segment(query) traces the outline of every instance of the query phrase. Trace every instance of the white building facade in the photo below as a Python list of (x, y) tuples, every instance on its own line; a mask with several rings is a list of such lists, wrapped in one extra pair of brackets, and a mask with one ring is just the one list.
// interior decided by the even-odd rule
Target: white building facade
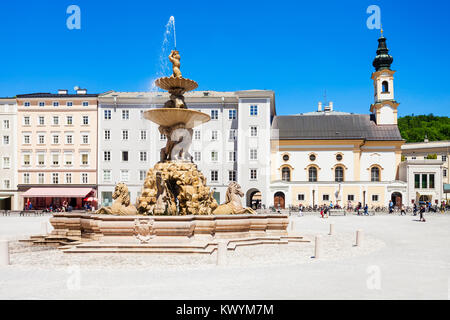
[(0, 210), (19, 210), (19, 200), (17, 186), (17, 166), (16, 162), (17, 139), (16, 135), (17, 129), (17, 106), (15, 98), (0, 98), (0, 181)]
[[(194, 161), (207, 179), (207, 183), (215, 192), (215, 197), (218, 202), (224, 202), (226, 190), (230, 182), (236, 181), (241, 185), (247, 203), (256, 198), (254, 205), (267, 203), (270, 178), (270, 133), (271, 121), (275, 113), (274, 92), (264, 90), (252, 90), (235, 92), (196, 91), (185, 94), (186, 104), (189, 109), (197, 110), (212, 116), (210, 121), (194, 128), (192, 145), (190, 151)], [(166, 144), (166, 138), (159, 133), (157, 125), (143, 118), (143, 112), (152, 108), (161, 108), (169, 98), (167, 93), (154, 92), (146, 93), (120, 92), (109, 92), (99, 96), (98, 120), (98, 147), (98, 192), (100, 205), (111, 205), (114, 188), (118, 182), (124, 182), (128, 186), (133, 204), (139, 196), (148, 170), (160, 160), (160, 151)]]

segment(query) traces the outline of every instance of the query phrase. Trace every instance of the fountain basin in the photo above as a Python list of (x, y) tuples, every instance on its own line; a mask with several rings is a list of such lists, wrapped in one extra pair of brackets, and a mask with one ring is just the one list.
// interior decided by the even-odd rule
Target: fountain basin
[(155, 85), (164, 90), (166, 90), (170, 92), (172, 89), (183, 89), (184, 92), (195, 90), (198, 86), (197, 82), (196, 82), (192, 80), (183, 78), (167, 77), (162, 77), (164, 78), (160, 78), (155, 81)]
[(174, 108), (160, 108), (149, 110), (144, 112), (144, 118), (149, 120), (161, 126), (167, 127), (171, 127), (180, 124), (184, 124), (186, 128), (190, 129), (202, 124), (203, 123), (210, 121), (210, 116), (204, 113), (195, 110)]

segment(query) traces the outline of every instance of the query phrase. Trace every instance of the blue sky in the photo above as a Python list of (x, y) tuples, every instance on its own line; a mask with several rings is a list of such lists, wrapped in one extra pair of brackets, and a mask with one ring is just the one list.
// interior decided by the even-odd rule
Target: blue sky
[[(54, 92), (58, 89), (71, 89), (77, 85), (95, 93), (111, 90), (122, 91), (147, 91), (159, 68), (159, 57), (166, 23), (172, 14), (176, 18), (177, 46), (181, 53), (183, 75), (199, 82), (199, 90), (218, 90), (272, 89), (276, 92), (277, 114), (292, 114), (315, 110), (318, 101), (324, 100), (324, 91), (339, 111), (367, 113), (373, 100), (372, 61), (375, 55), (380, 30), (369, 30), (366, 25), (368, 5), (376, 4), (381, 8), (381, 18), (390, 51), (394, 58), (396, 100), (400, 102), (399, 115), (422, 114), (450, 115), (450, 58), (449, 1), (377, 1), (373, 0), (337, 1), (181, 1), (129, 1), (42, 0), (38, 1), (0, 1), (0, 36), (1, 42), (0, 97), (35, 92)], [(67, 7), (74, 4), (81, 8), (81, 30), (70, 30), (66, 28)]]

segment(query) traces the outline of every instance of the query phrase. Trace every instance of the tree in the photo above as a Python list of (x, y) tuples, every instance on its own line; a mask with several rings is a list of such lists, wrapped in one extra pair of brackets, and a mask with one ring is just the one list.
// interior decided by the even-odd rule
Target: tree
[(431, 141), (450, 140), (450, 119), (447, 117), (434, 116), (433, 114), (427, 115), (410, 115), (398, 118), (398, 126), (403, 139), (404, 139), (408, 142), (423, 142), (426, 136), (430, 142)]

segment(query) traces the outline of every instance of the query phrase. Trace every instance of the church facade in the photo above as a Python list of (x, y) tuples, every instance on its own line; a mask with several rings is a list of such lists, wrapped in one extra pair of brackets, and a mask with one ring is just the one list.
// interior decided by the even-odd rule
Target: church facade
[(393, 58), (389, 55), (385, 39), (382, 35), (378, 40), (378, 51), (373, 63), (375, 71), (372, 75), (374, 90), (374, 103), (370, 106), (368, 114), (355, 114), (335, 111), (332, 103), (323, 107), (320, 102), (317, 111), (297, 115), (275, 116), (272, 124), (271, 145), (271, 164), (270, 205), (281, 208), (300, 205), (309, 206), (319, 206), (325, 204), (338, 204), (343, 207), (368, 204), (369, 208), (379, 206), (387, 206), (390, 200), (400, 206), (406, 195), (406, 182), (400, 181), (399, 168), (404, 141), (401, 136), (397, 124), (397, 109), (399, 105), (394, 96), (394, 72), (391, 68)]

